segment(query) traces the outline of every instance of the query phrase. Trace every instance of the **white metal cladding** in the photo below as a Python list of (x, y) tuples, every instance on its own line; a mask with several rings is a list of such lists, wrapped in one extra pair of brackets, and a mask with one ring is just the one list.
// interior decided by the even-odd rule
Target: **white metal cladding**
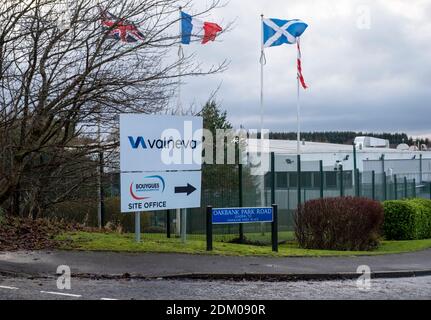
[(392, 174), (404, 174), (419, 173), (420, 169), (420, 160), (405, 160), (401, 159), (397, 160), (391, 159), (393, 160), (384, 160), (384, 162), (379, 160), (365, 160), (363, 164), (364, 164), (364, 171), (374, 171), (377, 173), (382, 173), (384, 169), (387, 174), (391, 173)]

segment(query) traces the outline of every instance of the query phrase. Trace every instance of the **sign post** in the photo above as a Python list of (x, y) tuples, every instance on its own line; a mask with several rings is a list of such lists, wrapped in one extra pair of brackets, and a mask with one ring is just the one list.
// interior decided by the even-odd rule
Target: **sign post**
[(181, 238), (183, 243), (187, 242), (186, 241), (187, 227), (187, 209), (182, 209), (181, 212)]
[(141, 241), (141, 221), (140, 216), (141, 218), (141, 212), (135, 212), (135, 239), (137, 243), (140, 243)]
[(135, 237), (137, 242), (141, 241), (140, 218), (140, 212), (164, 211), (173, 209), (184, 208), (181, 220), (182, 240), (186, 240), (186, 208), (197, 208), (201, 206), (202, 133), (203, 121), (202, 117), (131, 114), (121, 114), (120, 119), (120, 156), (121, 178), (121, 212), (126, 213), (135, 213)]
[(273, 212), (272, 231), (272, 251), (274, 252), (278, 252), (278, 206), (275, 204), (272, 205)]
[(213, 241), (212, 216), (212, 206), (207, 206), (206, 213), (206, 237), (207, 247), (207, 251), (212, 251), (213, 249)]

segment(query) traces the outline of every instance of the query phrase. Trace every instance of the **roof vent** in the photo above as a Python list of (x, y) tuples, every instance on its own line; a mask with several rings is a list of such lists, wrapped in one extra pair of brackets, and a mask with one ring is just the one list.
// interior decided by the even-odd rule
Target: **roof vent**
[(396, 149), (402, 151), (408, 151), (410, 147), (406, 144), (404, 143), (400, 144), (399, 144)]

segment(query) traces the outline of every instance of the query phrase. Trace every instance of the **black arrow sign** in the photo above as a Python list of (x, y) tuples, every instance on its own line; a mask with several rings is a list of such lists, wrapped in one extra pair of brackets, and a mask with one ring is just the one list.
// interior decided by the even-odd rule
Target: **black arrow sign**
[(176, 194), (183, 193), (187, 193), (187, 197), (197, 189), (193, 186), (189, 184), (186, 185), (188, 186), (185, 186), (175, 187), (175, 192)]

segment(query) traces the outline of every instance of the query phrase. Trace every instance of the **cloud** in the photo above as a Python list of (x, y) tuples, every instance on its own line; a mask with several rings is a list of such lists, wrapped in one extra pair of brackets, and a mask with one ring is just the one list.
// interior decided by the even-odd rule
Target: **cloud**
[[(267, 2), (256, 0), (231, 0), (227, 7), (214, 11), (208, 19), (230, 21), (235, 19), (235, 29), (223, 36), (221, 41), (203, 47), (190, 45), (186, 50), (195, 51), (198, 57), (208, 65), (227, 59), (231, 61), (229, 70), (221, 75), (188, 79), (183, 94), (185, 104), (203, 104), (215, 88), (223, 83), (217, 97), (227, 111), (234, 125), (243, 125), (249, 128), (258, 128), (260, 116), (260, 67), (258, 62), (260, 53), (260, 14), (284, 19), (299, 18), (310, 24), (302, 39), (303, 63), (304, 75), (311, 88), (305, 92), (301, 92), (302, 116), (302, 129), (310, 130), (405, 131), (412, 134), (431, 135), (429, 120), (431, 92), (428, 87), (431, 71), (431, 6), (427, 0), (368, 0), (360, 1), (304, 0), (299, 3), (293, 3), (282, 0)], [(291, 131), (296, 129), (296, 75), (295, 64), (296, 52), (294, 46), (283, 46), (266, 50), (267, 64), (265, 68), (265, 128)], [(370, 29), (363, 28), (364, 16), (369, 13)]]

